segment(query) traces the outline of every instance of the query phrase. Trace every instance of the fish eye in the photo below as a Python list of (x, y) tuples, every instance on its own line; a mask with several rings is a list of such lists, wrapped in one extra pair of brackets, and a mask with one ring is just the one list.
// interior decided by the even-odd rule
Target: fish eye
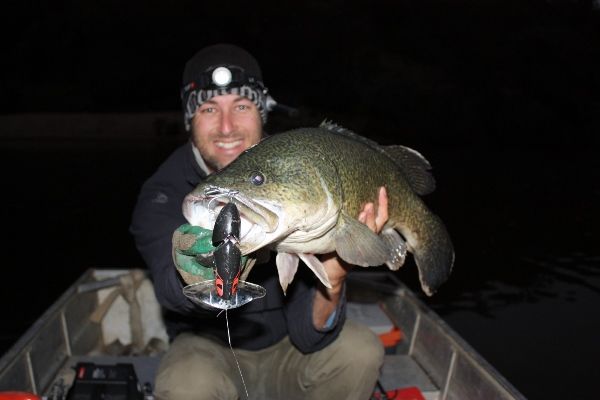
[(253, 172), (250, 177), (250, 181), (253, 185), (258, 186), (264, 184), (265, 180), (265, 178), (263, 174), (259, 172)]

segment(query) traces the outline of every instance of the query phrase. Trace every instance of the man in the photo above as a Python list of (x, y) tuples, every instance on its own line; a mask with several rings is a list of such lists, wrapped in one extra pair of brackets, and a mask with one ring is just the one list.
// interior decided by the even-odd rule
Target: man
[[(201, 50), (187, 63), (184, 71), (182, 96), (186, 129), (191, 130), (191, 141), (175, 151), (143, 186), (133, 216), (131, 230), (138, 248), (150, 270), (158, 300), (165, 310), (165, 323), (172, 343), (159, 368), (155, 390), (157, 399), (236, 399), (242, 397), (246, 388), (251, 399), (368, 399), (373, 389), (383, 358), (383, 351), (377, 337), (367, 328), (345, 320), (344, 282), (348, 267), (333, 254), (321, 256), (333, 288), (325, 288), (307, 268), (301, 268), (285, 296), (281, 291), (275, 266), (271, 264), (254, 266), (248, 280), (262, 286), (268, 291), (265, 297), (228, 312), (231, 340), (237, 360), (228, 347), (228, 335), (224, 318), (213, 309), (204, 309), (194, 304), (183, 295), (184, 278), (194, 274), (196, 279), (212, 279), (212, 269), (195, 264), (195, 258), (177, 240), (172, 253), (172, 236), (192, 238), (192, 245), (201, 244), (207, 233), (187, 225), (181, 210), (183, 199), (206, 176), (228, 165), (243, 151), (261, 140), (271, 100), (263, 84), (260, 66), (250, 54), (234, 45), (216, 45)], [(358, 218), (376, 232), (380, 231), (387, 219), (387, 196), (382, 189), (377, 213), (373, 204), (366, 205)], [(237, 367), (237, 361), (241, 368), (242, 379)]]

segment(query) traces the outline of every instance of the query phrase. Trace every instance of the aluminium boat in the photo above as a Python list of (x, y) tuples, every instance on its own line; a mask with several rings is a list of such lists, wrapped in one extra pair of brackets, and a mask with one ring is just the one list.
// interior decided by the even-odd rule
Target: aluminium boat
[[(0, 360), (0, 391), (28, 392), (49, 400), (99, 398), (101, 391), (125, 392), (120, 398), (153, 399), (154, 377), (160, 358), (168, 348), (168, 340), (161, 317), (161, 310), (154, 296), (152, 284), (142, 270), (111, 269), (89, 269), (43, 314)], [(364, 323), (378, 334), (386, 347), (385, 361), (373, 399), (452, 400), (518, 400), (526, 398), (440, 318), (390, 272), (371, 270), (351, 271), (347, 278), (348, 318)], [(106, 376), (111, 374), (122, 378), (109, 380)], [(78, 397), (73, 394), (76, 390), (81, 392)]]

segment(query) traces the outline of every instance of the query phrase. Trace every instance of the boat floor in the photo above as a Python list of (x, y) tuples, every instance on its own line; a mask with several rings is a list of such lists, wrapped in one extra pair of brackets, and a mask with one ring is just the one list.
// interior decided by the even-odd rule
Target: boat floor
[[(152, 399), (152, 390), (161, 355), (166, 351), (168, 341), (152, 285), (136, 270), (93, 270), (88, 271), (64, 293), (0, 360), (0, 390), (18, 390), (41, 394), (49, 400), (62, 399), (75, 380), (77, 363), (87, 362), (102, 366), (125, 364), (133, 365), (137, 378), (148, 400)], [(524, 400), (523, 396), (432, 311), (417, 299), (415, 295), (391, 274), (365, 271), (357, 273), (353, 272), (348, 275), (347, 297), (347, 318), (367, 325), (386, 342), (386, 357), (379, 379), (382, 389), (389, 393), (399, 389), (407, 389), (406, 394), (418, 388), (426, 400), (457, 400), (476, 399), (497, 400)], [(133, 343), (144, 344), (151, 355), (130, 356)], [(111, 369), (108, 374), (114, 374), (116, 369)], [(125, 298), (130, 298), (131, 308)], [(411, 399), (421, 399), (417, 394)], [(399, 336), (397, 328), (403, 330)]]
[[(426, 373), (410, 355), (401, 353), (407, 348), (408, 344), (401, 341), (395, 346), (386, 348), (384, 363), (379, 380), (381, 387), (388, 391), (416, 386), (427, 400), (434, 400), (439, 399), (439, 390), (434, 384)], [(133, 365), (139, 382), (142, 387), (154, 388), (155, 376), (161, 359), (160, 355), (150, 356), (132, 356), (88, 355), (86, 356), (72, 356), (67, 359), (57, 375), (51, 387), (55, 391), (71, 386), (75, 379), (75, 366), (79, 363), (87, 362), (99, 365), (113, 365), (124, 363)], [(348, 318), (368, 326), (377, 334), (385, 333), (391, 330), (394, 326), (377, 303), (367, 303), (349, 302), (348, 307)]]
[[(93, 363), (99, 365), (114, 365), (124, 363), (133, 365), (138, 380), (141, 386), (154, 388), (154, 381), (161, 357), (157, 356), (117, 356), (96, 355), (92, 356), (73, 356), (68, 359), (58, 373), (52, 385), (49, 395), (54, 391), (63, 391), (72, 385), (75, 379), (75, 368), (78, 363)], [(411, 387), (418, 387), (426, 400), (439, 400), (439, 390), (411, 356), (403, 354), (386, 354), (379, 380), (382, 387), (387, 391)]]

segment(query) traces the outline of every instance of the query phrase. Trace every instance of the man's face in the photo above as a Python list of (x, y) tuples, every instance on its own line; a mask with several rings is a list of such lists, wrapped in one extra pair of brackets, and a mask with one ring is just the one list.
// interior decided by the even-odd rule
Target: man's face
[(212, 173), (213, 172), (222, 169), (230, 163), (249, 147), (259, 142), (262, 136), (262, 121), (257, 106), (247, 98), (231, 94), (214, 97), (202, 104), (197, 110), (192, 122), (192, 139), (194, 144), (199, 151)]

